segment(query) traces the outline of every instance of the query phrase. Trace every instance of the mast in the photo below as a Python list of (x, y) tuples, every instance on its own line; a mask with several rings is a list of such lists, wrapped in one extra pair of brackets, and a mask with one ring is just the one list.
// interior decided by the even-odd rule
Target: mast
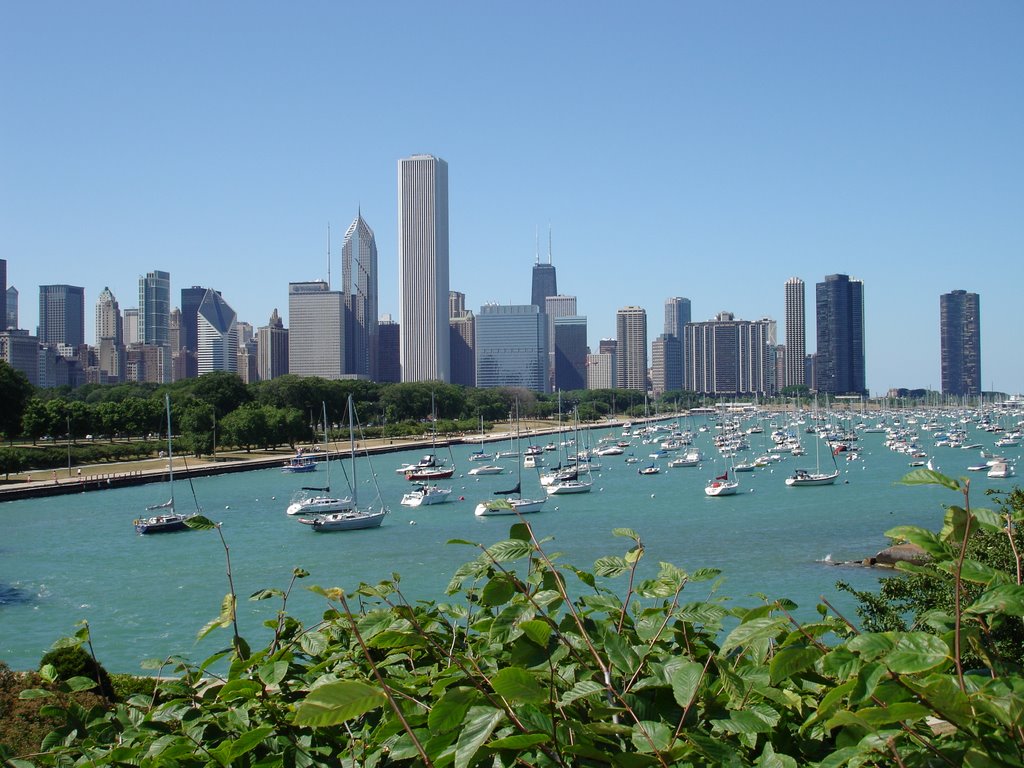
[(351, 456), (353, 503), (358, 510), (358, 485), (356, 473), (355, 443), (354, 420), (354, 405), (352, 396), (350, 393), (347, 401), (349, 416), (350, 438), (350, 458)]
[(167, 423), (168, 459), (170, 492), (171, 496), (170, 501), (171, 501), (170, 508), (172, 512), (175, 512), (173, 476), (173, 459), (172, 448), (171, 425), (171, 414), (169, 398), (169, 393), (165, 393), (165, 403)]

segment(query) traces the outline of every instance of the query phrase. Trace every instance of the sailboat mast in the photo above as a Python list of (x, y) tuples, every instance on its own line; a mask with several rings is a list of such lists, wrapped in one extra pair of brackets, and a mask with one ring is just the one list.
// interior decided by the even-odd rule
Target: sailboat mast
[(350, 394), (347, 401), (349, 416), (350, 438), (350, 454), (351, 458), (353, 502), (358, 509), (358, 485), (356, 471), (356, 464), (354, 420), (354, 405), (352, 395)]
[(171, 424), (171, 414), (169, 398), (169, 393), (165, 393), (165, 404), (167, 423), (168, 458), (171, 510), (173, 513), (175, 511), (173, 477), (173, 460), (172, 447)]

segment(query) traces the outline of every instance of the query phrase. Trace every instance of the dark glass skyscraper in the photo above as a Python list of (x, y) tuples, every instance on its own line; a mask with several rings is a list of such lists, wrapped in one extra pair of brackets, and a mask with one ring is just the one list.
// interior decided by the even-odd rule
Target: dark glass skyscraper
[(39, 342), (45, 344), (65, 344), (76, 347), (85, 343), (85, 303), (83, 287), (64, 285), (44, 285), (40, 287), (39, 302), (39, 323), (38, 334)]
[(815, 373), (815, 384), (819, 392), (831, 394), (866, 394), (863, 283), (843, 274), (826, 275), (825, 281), (816, 284), (816, 323), (817, 345)]
[(980, 295), (959, 289), (940, 296), (941, 381), (942, 394), (946, 395), (963, 396), (978, 396), (981, 392), (980, 351)]

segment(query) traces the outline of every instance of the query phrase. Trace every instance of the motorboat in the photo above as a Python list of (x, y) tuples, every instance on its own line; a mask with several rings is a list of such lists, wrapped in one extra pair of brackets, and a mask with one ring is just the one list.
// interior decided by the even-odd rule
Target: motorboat
[(317, 464), (316, 459), (313, 455), (304, 453), (300, 448), (295, 455), (289, 458), (282, 468), (282, 472), (289, 473), (309, 473), (317, 470)]
[(998, 462), (991, 465), (987, 474), (988, 478), (999, 479), (1003, 479), (1013, 477), (1015, 474), (1015, 467), (1007, 462)]
[(486, 464), (485, 465), (477, 466), (469, 470), (467, 474), (473, 476), (502, 474), (504, 471), (504, 467), (496, 465)]
[(442, 488), (435, 485), (424, 484), (411, 491), (404, 494), (400, 503), (404, 506), (413, 507), (438, 504), (447, 502), (452, 493), (452, 488)]

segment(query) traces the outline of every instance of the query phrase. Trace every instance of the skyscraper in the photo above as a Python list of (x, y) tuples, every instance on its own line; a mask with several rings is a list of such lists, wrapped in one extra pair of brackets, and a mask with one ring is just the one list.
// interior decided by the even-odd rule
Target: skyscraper
[(39, 302), (39, 323), (38, 336), (40, 344), (64, 344), (75, 347), (85, 344), (85, 300), (83, 287), (64, 285), (44, 285), (40, 287)]
[(377, 379), (378, 277), (378, 256), (374, 233), (362, 217), (361, 210), (346, 232), (342, 249), (342, 267), (346, 309), (346, 373)]
[(642, 308), (634, 305), (618, 309), (616, 317), (617, 351), (617, 388), (647, 391), (647, 326), (646, 311)]
[(554, 329), (553, 378), (556, 390), (569, 391), (586, 388), (587, 382), (586, 370), (587, 350), (587, 316), (563, 315), (549, 319)]
[(108, 287), (105, 287), (97, 299), (95, 307), (95, 340), (98, 347), (102, 339), (111, 339), (114, 345), (121, 345), (123, 341), (123, 334), (122, 319), (117, 300)]
[(941, 385), (943, 395), (957, 396), (977, 396), (981, 394), (980, 299), (978, 293), (969, 293), (964, 290), (956, 290), (940, 296)]
[(399, 224), (398, 228), (400, 331), (401, 336), (400, 355), (403, 381), (450, 380), (450, 363), (448, 301), (449, 281), (448, 182), (448, 166), (444, 160), (428, 155), (418, 155), (398, 160)]
[(139, 341), (145, 345), (164, 346), (168, 345), (169, 323), (171, 307), (170, 296), (170, 274), (162, 271), (153, 271), (139, 278)]
[(2, 319), (2, 323), (5, 323), (4, 328), (17, 329), (19, 324), (19, 293), (15, 286), (9, 286), (6, 291), (6, 316)]
[(6, 271), (7, 267), (7, 263), (5, 259), (0, 259), (0, 331), (4, 330), (8, 327), (7, 322), (7, 276)]
[(400, 327), (398, 323), (393, 321), (390, 315), (384, 315), (378, 322), (378, 381), (396, 383), (401, 381), (400, 348)]
[[(688, 298), (680, 297), (671, 297), (665, 301), (665, 318), (664, 333), (666, 337), (673, 337), (679, 349), (671, 349), (671, 340), (667, 338), (663, 341), (669, 348), (665, 349), (666, 360), (664, 385), (667, 391), (683, 389), (683, 372), (685, 368), (685, 354), (683, 344), (683, 335), (685, 326), (691, 321), (691, 303)], [(653, 366), (653, 349), (652, 351), (652, 368)]]
[(781, 387), (806, 385), (805, 372), (806, 338), (805, 287), (804, 281), (796, 277), (791, 277), (785, 284), (785, 321), (786, 327), (784, 369), (784, 380), (780, 382)]
[(816, 325), (817, 345), (815, 369), (816, 387), (819, 392), (834, 394), (866, 394), (863, 283), (844, 274), (827, 275), (824, 282), (816, 284)]
[(257, 329), (257, 375), (259, 380), (264, 381), (270, 380), (288, 373), (288, 330), (284, 328), (283, 324), (276, 307), (269, 318), (268, 325)]
[(532, 305), (483, 305), (476, 319), (476, 386), (481, 388), (505, 386), (512, 387), (522, 387), (540, 392), (545, 390), (547, 379), (547, 362), (544, 325), (538, 307)]
[(771, 352), (774, 342), (774, 321), (767, 319), (752, 321), (737, 320), (732, 313), (722, 312), (713, 321), (689, 323), (684, 330), (684, 344), (687, 350), (688, 367), (685, 373), (684, 388), (697, 393), (736, 396), (771, 395), (774, 378)]
[(463, 386), (475, 386), (476, 365), (475, 360), (475, 315), (465, 309), (465, 293), (450, 290), (449, 299), (450, 348), (451, 361), (450, 365), (451, 383)]
[(197, 311), (197, 348), (196, 353), (199, 376), (214, 371), (222, 371), (237, 372), (238, 340), (236, 314), (216, 290), (208, 289)]
[(662, 333), (651, 344), (651, 387), (654, 394), (658, 395), (671, 391), (681, 390), (683, 386), (683, 370), (682, 359), (683, 341), (668, 333)]
[(548, 297), (558, 295), (557, 287), (556, 270), (551, 261), (552, 257), (551, 250), (551, 236), (549, 231), (549, 243), (548, 264), (541, 263), (539, 249), (538, 249), (532, 275), (532, 294), (531, 303), (539, 308), (540, 312), (545, 312), (545, 302)]
[(343, 378), (345, 359), (344, 347), (345, 331), (344, 327), (345, 313), (344, 293), (337, 291), (331, 291), (327, 283), (322, 281), (289, 283), (289, 372), (302, 376), (316, 376), (333, 380)]

